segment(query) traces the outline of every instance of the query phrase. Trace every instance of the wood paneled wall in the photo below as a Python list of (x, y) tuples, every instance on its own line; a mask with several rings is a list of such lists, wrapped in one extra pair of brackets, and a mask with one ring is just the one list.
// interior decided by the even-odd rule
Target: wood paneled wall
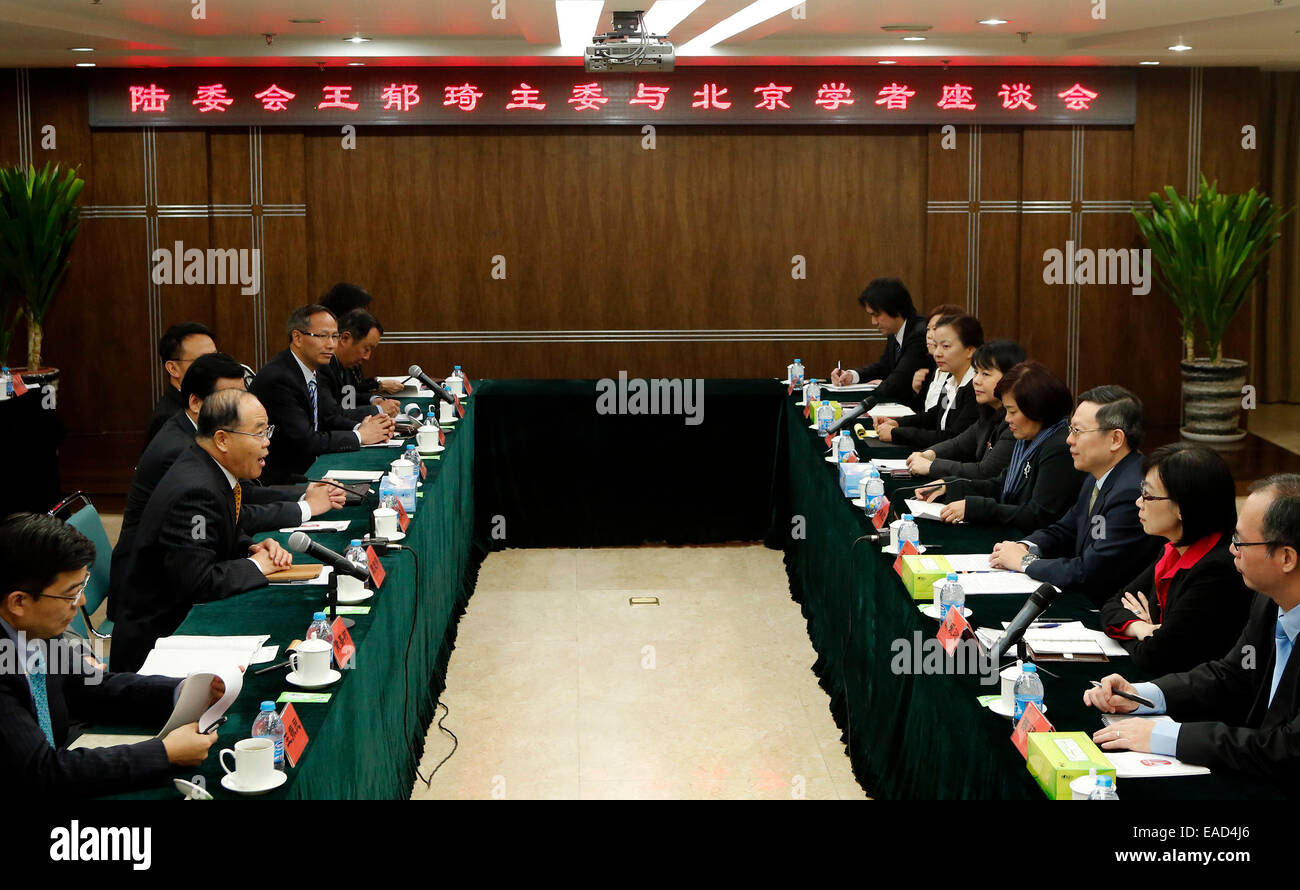
[[(1136, 297), (1127, 286), (1044, 285), (1044, 249), (1141, 247), (1127, 208), (1169, 183), (1184, 191), (1197, 169), (1234, 190), (1259, 182), (1258, 154), (1241, 148), (1241, 126), (1259, 123), (1254, 70), (1140, 70), (1138, 120), (1132, 128), (958, 127), (950, 149), (938, 127), (659, 128), (655, 150), (645, 150), (636, 128), (362, 128), (351, 151), (334, 130), (89, 130), (85, 88), (94, 72), (0, 72), (0, 83), (17, 83), (19, 100), (0, 103), (0, 161), (81, 163), (87, 209), (68, 282), (47, 322), (46, 358), (63, 369), (59, 408), (71, 432), (63, 451), (65, 486), (124, 491), (151, 407), (164, 382), (154, 351), (157, 335), (174, 321), (201, 320), (215, 328), (221, 347), (254, 367), (283, 347), (286, 314), (342, 279), (368, 286), (389, 335), (371, 370), (391, 374), (414, 360), (441, 373), (455, 361), (481, 377), (694, 376), (772, 376), (797, 354), (815, 371), (862, 362), (881, 350), (855, 298), (870, 277), (894, 274), (908, 283), (920, 306), (957, 301), (979, 314), (989, 335), (1013, 337), (1080, 388), (1113, 381), (1132, 387), (1145, 398), (1151, 423), (1178, 420), (1178, 329), (1162, 292)], [(261, 248), (266, 268), (262, 294), (244, 297), (236, 285), (151, 285), (149, 251), (179, 241), (187, 247)], [(1226, 347), (1229, 354), (1247, 357), (1249, 312), (1243, 312)], [(55, 126), (57, 148), (41, 148), (41, 127)], [(505, 280), (491, 277), (495, 256), (505, 258)], [(791, 276), (796, 255), (806, 262), (806, 278)]]

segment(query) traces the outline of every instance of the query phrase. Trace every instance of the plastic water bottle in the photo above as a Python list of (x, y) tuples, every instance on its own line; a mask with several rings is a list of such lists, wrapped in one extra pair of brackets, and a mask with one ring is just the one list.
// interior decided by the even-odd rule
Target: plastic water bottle
[(413, 444), (406, 444), (404, 451), (404, 456), (408, 463), (412, 465), (413, 469), (412, 471), (418, 481), (421, 463), (417, 446)]
[(276, 769), (285, 770), (284, 753), (284, 727), (272, 701), (262, 701), (260, 707), (260, 711), (253, 724), (251, 734), (252, 738), (267, 737), (273, 740), (274, 747), (274, 762)]
[(818, 404), (816, 415), (816, 422), (818, 430), (823, 434), (829, 433), (831, 427), (834, 423), (834, 410), (829, 402), (823, 401)]
[(949, 610), (956, 607), (961, 615), (964, 607), (965, 593), (956, 573), (949, 573), (944, 584), (941, 588), (939, 609), (940, 613), (939, 617), (942, 622)]
[(12, 395), (12, 376), (9, 368), (6, 366), (0, 369), (0, 400), (8, 400)]
[(312, 621), (305, 635), (305, 639), (321, 639), (332, 644), (333, 640), (333, 633), (325, 612), (314, 612)]
[(859, 483), (864, 492), (863, 496), (865, 511), (869, 516), (873, 516), (879, 509), (885, 496), (884, 484), (878, 474), (873, 476), (869, 473)]
[(345, 554), (345, 558), (353, 565), (368, 572), (369, 566), (367, 552), (360, 539), (352, 539)]
[(847, 429), (841, 429), (841, 430), (835, 441), (835, 446), (837, 462), (841, 463), (845, 462), (850, 454), (856, 453), (856, 449), (852, 437), (851, 432)]
[(804, 383), (805, 373), (804, 366), (800, 358), (795, 358), (791, 368), (791, 382), (796, 386), (800, 386)]
[(819, 401), (821, 397), (821, 389), (819, 380), (816, 378), (812, 378), (804, 385), (803, 392), (803, 401), (805, 405), (809, 404), (814, 401)]
[(920, 540), (919, 529), (912, 514), (908, 513), (902, 516), (902, 523), (899, 528), (898, 535), (897, 548), (901, 554), (903, 546), (909, 541), (915, 546), (919, 553), (920, 546)]
[(1089, 795), (1088, 800), (1119, 800), (1118, 796), (1114, 788), (1114, 782), (1112, 777), (1108, 775), (1102, 775), (1097, 777), (1097, 781), (1095, 789)]
[(1013, 721), (1018, 723), (1021, 719), (1028, 704), (1032, 702), (1038, 706), (1041, 712), (1044, 696), (1044, 689), (1034, 664), (1028, 663), (1022, 666), (1022, 673), (1015, 683), (1014, 688), (1014, 708)]

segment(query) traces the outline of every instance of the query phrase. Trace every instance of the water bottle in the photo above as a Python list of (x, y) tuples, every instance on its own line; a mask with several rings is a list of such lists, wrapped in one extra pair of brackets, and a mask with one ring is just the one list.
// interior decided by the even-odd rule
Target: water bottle
[(1028, 663), (1022, 666), (1022, 673), (1015, 683), (1014, 688), (1014, 708), (1013, 721), (1017, 723), (1021, 720), (1027, 705), (1031, 702), (1037, 705), (1041, 712), (1044, 696), (1044, 689), (1034, 664)]
[(816, 422), (818, 431), (824, 434), (829, 433), (831, 427), (834, 423), (834, 410), (829, 402), (823, 401), (818, 404), (816, 412)]
[(1114, 782), (1112, 777), (1108, 775), (1102, 775), (1097, 777), (1097, 783), (1095, 788), (1089, 795), (1088, 800), (1119, 800), (1118, 796), (1114, 788)]
[(818, 378), (812, 378), (804, 385), (803, 392), (803, 401), (805, 405), (810, 404), (815, 401), (820, 401), (821, 395), (821, 388)]
[(421, 464), (417, 446), (413, 444), (406, 444), (404, 451), (404, 456), (408, 463), (412, 464), (412, 471), (418, 481)]
[(260, 706), (260, 711), (253, 724), (251, 734), (252, 738), (266, 737), (272, 739), (274, 747), (274, 761), (275, 769), (285, 770), (284, 755), (284, 727), (272, 701), (263, 701)]
[(381, 505), (396, 510), (395, 504), (397, 499), (398, 488), (391, 474), (386, 474), (380, 479), (379, 492), (379, 500)]
[(849, 455), (857, 453), (850, 431), (846, 429), (842, 429), (836, 439), (835, 444), (837, 462), (842, 463), (846, 461)]
[(311, 623), (305, 635), (305, 639), (321, 639), (332, 644), (333, 640), (333, 633), (325, 612), (315, 612)]
[(9, 368), (5, 365), (0, 371), (0, 400), (8, 400), (12, 395), (12, 376)]
[(920, 547), (920, 542), (919, 529), (912, 514), (908, 513), (902, 516), (902, 522), (898, 532), (897, 548), (900, 554), (906, 542), (910, 541), (919, 553)]
[(804, 366), (800, 358), (796, 358), (791, 366), (791, 382), (796, 386), (802, 386), (804, 381), (805, 373)]
[(949, 610), (955, 607), (958, 609), (959, 614), (963, 614), (965, 596), (964, 589), (960, 583), (956, 573), (949, 573), (940, 593), (939, 614), (940, 621), (944, 620)]
[(347, 561), (355, 566), (368, 572), (369, 570), (369, 565), (367, 553), (360, 539), (352, 539), (345, 554)]
[(863, 496), (865, 511), (869, 516), (873, 516), (881, 508), (885, 495), (884, 485), (878, 473), (873, 476), (869, 473), (859, 482), (864, 492)]

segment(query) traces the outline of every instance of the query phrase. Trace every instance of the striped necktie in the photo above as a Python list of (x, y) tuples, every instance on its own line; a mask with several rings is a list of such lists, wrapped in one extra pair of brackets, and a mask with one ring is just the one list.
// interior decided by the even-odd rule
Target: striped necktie
[(315, 432), (318, 427), (318, 410), (317, 383), (315, 379), (311, 379), (308, 383), (309, 398), (312, 411), (312, 428)]
[(28, 679), (38, 722), (40, 727), (51, 747), (56, 747), (54, 740), (48, 702), (45, 665), (44, 658), (39, 648), (33, 650), (33, 655), (28, 673)]

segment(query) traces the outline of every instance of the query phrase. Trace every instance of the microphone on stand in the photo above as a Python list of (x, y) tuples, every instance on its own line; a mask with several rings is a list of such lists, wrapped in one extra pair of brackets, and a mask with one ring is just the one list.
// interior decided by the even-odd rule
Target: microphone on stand
[(304, 553), (332, 567), (336, 573), (345, 574), (365, 582), (371, 578), (368, 570), (355, 565), (343, 556), (314, 542), (306, 533), (299, 531), (290, 535), (288, 542), (289, 549), (295, 552)]
[(426, 374), (418, 364), (413, 364), (408, 369), (408, 375), (413, 378), (417, 379), (427, 387), (432, 390), (439, 399), (450, 404), (455, 404), (455, 398), (442, 385), (437, 383), (430, 376)]
[(1043, 583), (1030, 595), (1003, 635), (994, 646), (992, 656), (993, 662), (998, 662), (1012, 646), (1021, 640), (1029, 626), (1052, 602), (1060, 593), (1059, 589), (1049, 583)]

